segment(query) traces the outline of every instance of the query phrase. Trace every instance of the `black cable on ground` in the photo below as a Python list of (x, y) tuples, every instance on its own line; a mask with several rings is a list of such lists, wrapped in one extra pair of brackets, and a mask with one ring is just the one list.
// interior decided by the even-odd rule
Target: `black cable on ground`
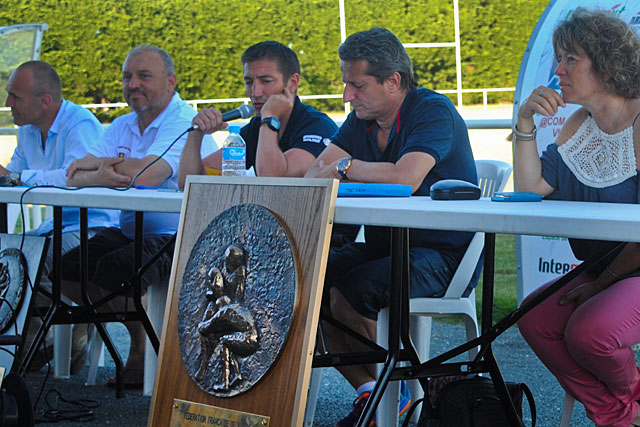
[(41, 415), (44, 418), (36, 419), (36, 423), (55, 423), (63, 421), (86, 422), (95, 420), (95, 415), (93, 410), (99, 406), (95, 400), (85, 399), (80, 399), (74, 400), (65, 398), (60, 392), (54, 389), (50, 389), (45, 396), (45, 402), (48, 409), (43, 409)]

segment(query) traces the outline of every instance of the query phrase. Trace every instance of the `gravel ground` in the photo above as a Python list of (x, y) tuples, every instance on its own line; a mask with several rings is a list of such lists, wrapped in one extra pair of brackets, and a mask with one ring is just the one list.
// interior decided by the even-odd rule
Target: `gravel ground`
[[(54, 379), (51, 374), (45, 382), (47, 368), (43, 368), (40, 372), (32, 373), (27, 378), (32, 398), (35, 400), (40, 390), (44, 391), (38, 403), (36, 418), (43, 419), (42, 409), (46, 407), (44, 396), (49, 390), (55, 390), (68, 400), (89, 399), (98, 402), (98, 407), (94, 409), (95, 419), (85, 423), (89, 425), (106, 426), (145, 426), (147, 422), (150, 398), (142, 396), (140, 391), (126, 391), (124, 398), (115, 399), (115, 391), (105, 385), (85, 386), (87, 367), (83, 372), (68, 379)], [(538, 426), (544, 427), (558, 425), (564, 394), (559, 385), (538, 360), (521, 337), (516, 328), (512, 327), (500, 336), (493, 345), (494, 352), (506, 381), (525, 382), (533, 392), (538, 414)], [(315, 427), (331, 427), (349, 411), (355, 392), (335, 369), (325, 369), (315, 419)], [(432, 353), (437, 354), (462, 342), (464, 338), (463, 327), (435, 321), (433, 325)], [(115, 324), (108, 327), (125, 359), (129, 339), (125, 329), (120, 325)], [(582, 405), (576, 404), (571, 425), (578, 427), (593, 425), (586, 417)], [(98, 384), (105, 384), (107, 377), (114, 375), (113, 363), (107, 355), (104, 369), (100, 368), (98, 374)], [(82, 423), (70, 421), (62, 421), (55, 423), (47, 422), (39, 424), (46, 426), (78, 426)], [(526, 409), (526, 424), (530, 426), (530, 418)], [(54, 392), (50, 392), (49, 401), (54, 402)], [(67, 407), (65, 403), (60, 409)]]

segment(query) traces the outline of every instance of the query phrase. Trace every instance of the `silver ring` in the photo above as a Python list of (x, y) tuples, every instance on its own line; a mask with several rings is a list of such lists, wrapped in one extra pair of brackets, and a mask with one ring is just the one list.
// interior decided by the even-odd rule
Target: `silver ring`
[(545, 91), (545, 89), (541, 89), (538, 93), (539, 96), (543, 96)]

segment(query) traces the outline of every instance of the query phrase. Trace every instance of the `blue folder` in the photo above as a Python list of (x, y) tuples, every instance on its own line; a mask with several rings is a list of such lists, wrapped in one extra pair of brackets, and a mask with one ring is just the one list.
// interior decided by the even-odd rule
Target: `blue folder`
[(340, 183), (338, 190), (338, 197), (410, 197), (412, 193), (412, 186), (408, 185), (394, 184), (364, 183)]

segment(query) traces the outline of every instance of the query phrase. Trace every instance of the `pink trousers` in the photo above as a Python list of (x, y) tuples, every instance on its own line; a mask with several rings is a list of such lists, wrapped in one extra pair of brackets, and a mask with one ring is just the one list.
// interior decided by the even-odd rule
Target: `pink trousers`
[[(629, 427), (639, 409), (636, 399), (640, 399), (640, 372), (630, 347), (640, 341), (640, 277), (624, 279), (597, 294), (578, 307), (573, 303), (562, 306), (558, 304), (559, 298), (570, 290), (594, 278), (586, 274), (582, 274), (526, 314), (519, 322), (520, 332), (540, 359), (557, 379), (564, 390), (585, 406), (587, 416), (598, 426)], [(527, 299), (551, 284), (553, 281), (544, 285)]]

